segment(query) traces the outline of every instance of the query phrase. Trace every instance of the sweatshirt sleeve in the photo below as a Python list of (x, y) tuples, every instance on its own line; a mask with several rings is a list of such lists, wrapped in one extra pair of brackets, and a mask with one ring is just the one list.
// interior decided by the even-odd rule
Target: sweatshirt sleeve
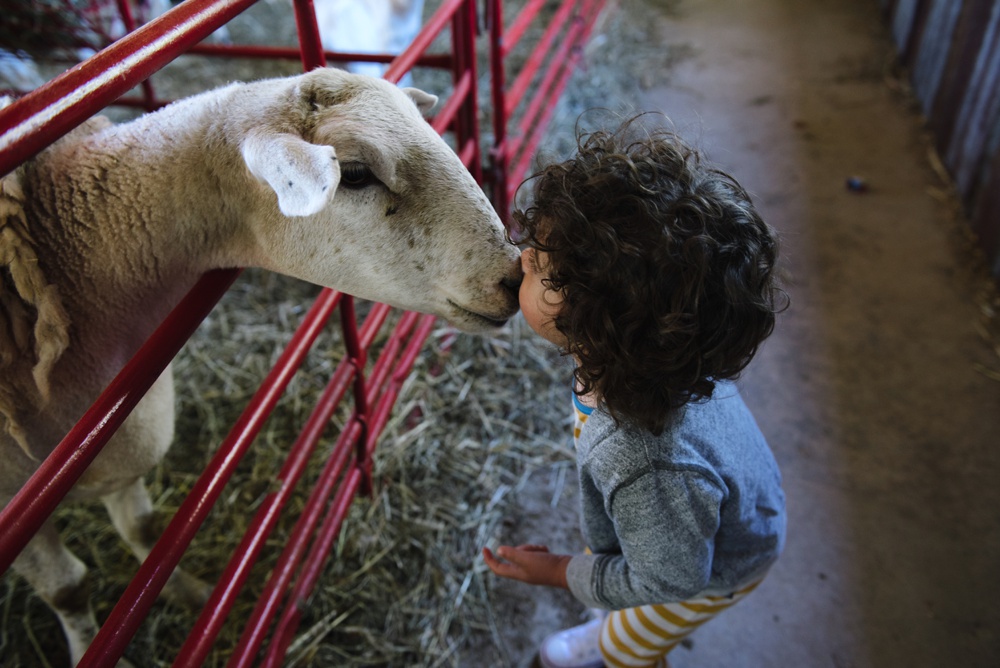
[(568, 566), (567, 581), (574, 596), (590, 607), (619, 609), (643, 605), (687, 600), (704, 591), (710, 579), (715, 539), (720, 523), (720, 509), (726, 495), (715, 481), (695, 469), (672, 470), (656, 469), (623, 483), (608, 497), (607, 508), (621, 547), (621, 553), (573, 556)]

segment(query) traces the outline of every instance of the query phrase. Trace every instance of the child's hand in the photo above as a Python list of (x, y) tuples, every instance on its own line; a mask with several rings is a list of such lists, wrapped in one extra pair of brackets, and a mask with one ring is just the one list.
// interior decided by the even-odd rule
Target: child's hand
[(532, 584), (557, 587), (568, 589), (566, 572), (571, 556), (551, 554), (546, 546), (534, 545), (522, 545), (517, 547), (499, 546), (495, 555), (487, 548), (483, 548), (483, 555), (486, 564), (496, 575)]

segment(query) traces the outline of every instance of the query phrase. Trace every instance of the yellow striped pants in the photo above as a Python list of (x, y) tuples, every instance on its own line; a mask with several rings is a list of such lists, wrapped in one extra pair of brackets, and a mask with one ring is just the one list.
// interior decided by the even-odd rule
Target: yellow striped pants
[(667, 654), (689, 634), (727, 608), (741, 600), (760, 584), (762, 578), (728, 596), (708, 596), (677, 603), (650, 605), (610, 612), (604, 621), (600, 639), (601, 652), (606, 666), (617, 668), (652, 668), (661, 664)]

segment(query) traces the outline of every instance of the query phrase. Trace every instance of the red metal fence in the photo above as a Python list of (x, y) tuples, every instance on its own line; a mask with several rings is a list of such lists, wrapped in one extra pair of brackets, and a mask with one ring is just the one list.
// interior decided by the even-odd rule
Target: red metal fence
[[(153, 108), (161, 104), (147, 78), (183, 53), (195, 52), (218, 56), (301, 58), (305, 71), (324, 64), (327, 57), (392, 62), (384, 77), (395, 83), (414, 66), (442, 67), (452, 71), (453, 91), (432, 123), (438, 133), (453, 132), (457, 154), (492, 195), (495, 207), (506, 218), (515, 188), (524, 176), (557, 100), (566, 84), (605, 0), (527, 0), (506, 31), (501, 0), (486, 0), (482, 17), (474, 0), (444, 0), (403, 54), (364, 55), (323, 52), (311, 0), (294, 0), (300, 49), (198, 45), (201, 40), (254, 4), (255, 0), (187, 0), (0, 111), (0, 174), (6, 174), (104, 107), (117, 102)], [(280, 484), (263, 502), (173, 665), (201, 666), (333, 413), (351, 389), (354, 409), (336, 443), (232, 655), (231, 666), (256, 665), (278, 665), (296, 632), (300, 604), (313, 588), (354, 496), (370, 485), (371, 456), (401, 388), (434, 324), (433, 316), (403, 313), (374, 360), (367, 357), (391, 310), (375, 304), (359, 327), (351, 296), (324, 289), (313, 304), (294, 337), (243, 412), (110, 615), (80, 666), (111, 666), (121, 656), (167, 580), (323, 328), (337, 310), (346, 353), (293, 445), (278, 479)], [(124, 368), (0, 516), (0, 573), (8, 567), (240, 273), (237, 269), (207, 273)], [(476, 36), (482, 18), (487, 23), (494, 142), (485, 161), (480, 140)], [(506, 58), (544, 11), (553, 10), (543, 35), (508, 89)], [(428, 46), (443, 32), (450, 31), (450, 54), (427, 55)], [(126, 0), (116, 0), (127, 28), (134, 27)], [(139, 85), (142, 98), (128, 98), (128, 92)]]

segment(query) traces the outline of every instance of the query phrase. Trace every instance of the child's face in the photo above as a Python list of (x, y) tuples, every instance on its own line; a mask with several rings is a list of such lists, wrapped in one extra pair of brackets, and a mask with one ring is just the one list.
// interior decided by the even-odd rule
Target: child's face
[(558, 314), (562, 303), (562, 294), (548, 288), (543, 282), (549, 275), (548, 255), (531, 247), (522, 251), (521, 260), (524, 277), (520, 287), (519, 296), (520, 308), (527, 323), (538, 335), (563, 348), (566, 342), (565, 337), (555, 328), (554, 319)]

